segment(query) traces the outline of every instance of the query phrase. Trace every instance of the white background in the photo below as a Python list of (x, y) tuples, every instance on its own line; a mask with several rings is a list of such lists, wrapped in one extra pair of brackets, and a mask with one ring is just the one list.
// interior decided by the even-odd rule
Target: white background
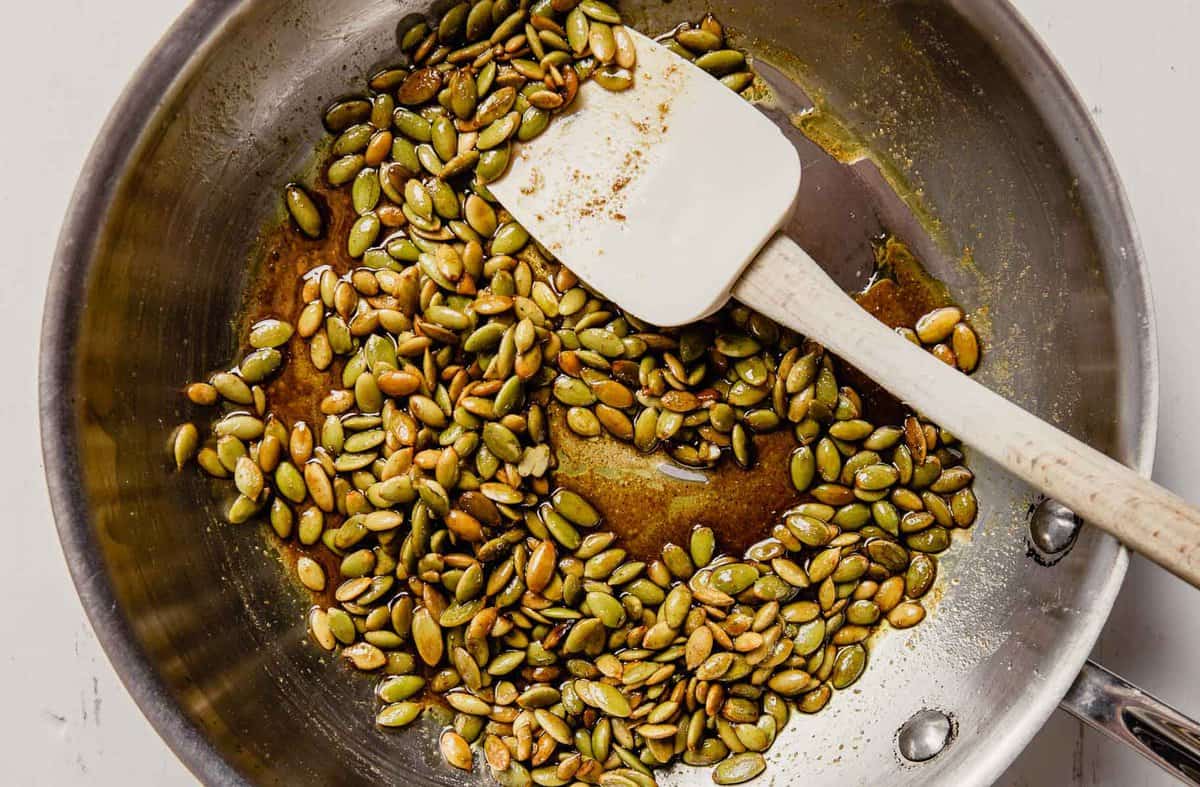
[[(41, 302), (56, 236), (78, 171), (107, 112), (137, 65), (185, 4), (182, 0), (44, 0), (38, 3), (5, 4), (5, 44), (0, 49), (0, 143), (6, 187), (0, 194), (0, 227), (7, 251), (0, 260), (0, 318), (6, 326), (6, 381), (0, 388), (0, 433), (9, 448), (0, 458), (0, 499), (4, 504), (5, 569), (0, 572), (0, 597), (6, 600), (0, 661), (0, 736), (5, 784), (177, 785), (195, 783), (138, 712), (103, 655), (77, 601), (52, 525), (38, 446), (35, 400)], [(1196, 269), (1200, 251), (1200, 169), (1195, 150), (1200, 113), (1196, 99), (1200, 76), (1200, 4), (1194, 0), (1151, 0), (1135, 4), (1090, 0), (1018, 0), (1018, 6), (1064, 65), (1110, 145), (1132, 201), (1150, 264), (1159, 318), (1162, 379), (1162, 413), (1155, 478), (1195, 502), (1200, 502), (1196, 455), (1200, 440), (1200, 372), (1193, 329), (1200, 292)], [(1096, 655), (1107, 665), (1200, 719), (1200, 688), (1194, 656), (1200, 646), (1199, 594), (1136, 558)], [(1153, 767), (1059, 714), (1002, 782), (1015, 785), (1157, 785), (1171, 783)]]

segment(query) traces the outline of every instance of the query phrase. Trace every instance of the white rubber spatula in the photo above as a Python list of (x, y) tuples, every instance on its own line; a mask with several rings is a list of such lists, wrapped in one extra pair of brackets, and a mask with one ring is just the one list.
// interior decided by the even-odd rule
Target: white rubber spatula
[(1193, 585), (1200, 586), (1200, 511), (1133, 471), (1012, 404), (888, 329), (853, 302), (800, 247), (777, 231), (790, 212), (802, 172), (795, 149), (771, 121), (708, 74), (648, 38), (633, 33), (638, 59), (634, 87), (618, 94), (586, 82), (570, 111), (557, 118), (539, 138), (518, 147), (510, 172), (489, 188), (518, 221), (588, 284), (637, 317), (660, 326), (678, 326), (709, 315), (731, 297), (823, 344), (921, 413), (950, 430), (970, 446)]

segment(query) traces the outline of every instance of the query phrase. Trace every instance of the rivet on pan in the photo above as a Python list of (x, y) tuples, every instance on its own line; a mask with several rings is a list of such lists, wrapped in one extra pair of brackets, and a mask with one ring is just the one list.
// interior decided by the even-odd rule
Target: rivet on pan
[(902, 725), (898, 733), (897, 744), (901, 755), (907, 760), (913, 762), (924, 762), (936, 756), (951, 742), (954, 727), (949, 717), (941, 711), (930, 709), (925, 709), (918, 712)]
[(1061, 558), (1074, 545), (1082, 520), (1071, 510), (1054, 499), (1046, 498), (1036, 505), (1030, 518), (1030, 536), (1033, 547), (1042, 558), (1053, 559)]

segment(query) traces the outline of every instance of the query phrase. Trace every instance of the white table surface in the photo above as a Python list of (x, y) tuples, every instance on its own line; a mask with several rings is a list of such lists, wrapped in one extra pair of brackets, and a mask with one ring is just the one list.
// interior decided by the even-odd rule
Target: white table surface
[[(0, 498), (6, 505), (6, 570), (0, 573), (0, 598), (7, 599), (0, 671), (0, 738), (4, 743), (4, 782), (15, 785), (179, 785), (196, 783), (143, 718), (100, 649), (71, 586), (51, 520), (38, 443), (35, 398), (42, 295), (58, 230), (76, 175), (107, 112), (139, 62), (185, 4), (184, 0), (53, 0), (5, 9), (6, 44), (0, 48), (0, 93), (5, 121), (0, 128), (4, 180), (0, 224), (6, 242), (0, 272), (11, 284), (0, 289), (0, 314), (10, 330), (5, 346), (13, 373), (0, 391), (0, 428), (14, 450), (1, 459)], [(1152, 273), (1160, 328), (1162, 416), (1154, 478), (1199, 504), (1198, 468), (1200, 379), (1193, 325), (1200, 296), (1200, 197), (1200, 162), (1192, 148), (1200, 121), (1196, 90), (1200, 79), (1200, 4), (1195, 0), (1154, 0), (1134, 5), (1093, 0), (1018, 0), (1017, 4), (1058, 57), (1084, 97), (1111, 148), (1133, 204)], [(1200, 646), (1199, 594), (1135, 557), (1113, 615), (1096, 650), (1100, 661), (1200, 719), (1200, 690), (1195, 655)], [(1173, 782), (1135, 755), (1086, 731), (1060, 712), (1002, 781), (1009, 785), (1165, 785)]]

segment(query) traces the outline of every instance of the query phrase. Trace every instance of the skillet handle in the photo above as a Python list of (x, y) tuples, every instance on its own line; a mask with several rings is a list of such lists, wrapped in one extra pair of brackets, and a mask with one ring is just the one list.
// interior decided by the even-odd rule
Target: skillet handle
[(1094, 662), (1089, 660), (1060, 704), (1062, 708), (1086, 724), (1113, 739), (1132, 747), (1142, 755), (1185, 783), (1200, 786), (1200, 724)]

